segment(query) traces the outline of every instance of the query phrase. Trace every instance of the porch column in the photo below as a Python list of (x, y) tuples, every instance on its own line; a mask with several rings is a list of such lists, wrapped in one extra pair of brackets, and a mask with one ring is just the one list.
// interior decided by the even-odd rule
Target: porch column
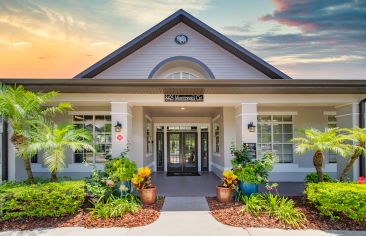
[(254, 132), (250, 132), (248, 128), (248, 124), (253, 123), (254, 126), (257, 126), (257, 103), (242, 103), (236, 106), (236, 127), (237, 125), (236, 134), (236, 145), (239, 146), (243, 143), (257, 143), (257, 127), (256, 127)]
[[(129, 135), (131, 134), (132, 126), (132, 116), (130, 106), (129, 108), (128, 102), (122, 101), (115, 101), (111, 102), (111, 110), (112, 132), (112, 157), (118, 157), (122, 151), (123, 152), (127, 148), (129, 141)], [(114, 126), (118, 124), (116, 123), (119, 122), (122, 126), (122, 127), (121, 131), (117, 132)]]
[[(346, 104), (334, 107), (336, 108), (336, 115), (337, 127), (344, 128), (349, 128), (358, 127), (359, 125), (359, 104), (357, 103), (349, 103), (351, 104)], [(349, 159), (347, 158), (338, 158), (337, 161), (337, 172), (339, 178), (341, 174)], [(356, 161), (352, 169), (349, 174), (349, 178), (352, 180), (356, 180), (358, 178), (359, 174), (359, 161)]]

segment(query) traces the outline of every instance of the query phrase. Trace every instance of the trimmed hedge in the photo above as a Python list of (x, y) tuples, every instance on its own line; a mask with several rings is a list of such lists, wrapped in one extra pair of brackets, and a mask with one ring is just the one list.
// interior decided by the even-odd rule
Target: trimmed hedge
[(22, 184), (6, 185), (0, 186), (0, 220), (7, 220), (12, 218), (29, 217), (60, 216), (68, 214), (72, 214), (83, 204), (85, 195), (84, 190), (85, 181), (62, 181), (64, 182), (46, 183), (41, 183), (29, 185)]
[(309, 183), (306, 188), (305, 193), (308, 200), (319, 210), (322, 215), (327, 216), (333, 219), (340, 219), (340, 216), (345, 216), (351, 219), (359, 221), (366, 221), (366, 184), (346, 183)]

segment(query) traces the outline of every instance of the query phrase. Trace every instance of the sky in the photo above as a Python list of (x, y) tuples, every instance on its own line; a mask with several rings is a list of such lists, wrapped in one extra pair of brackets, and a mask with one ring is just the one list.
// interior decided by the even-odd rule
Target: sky
[(295, 79), (366, 79), (366, 0), (193, 0), (35, 0), (0, 0), (0, 78), (71, 78), (116, 49), (139, 35), (181, 8), (187, 11), (202, 21)]

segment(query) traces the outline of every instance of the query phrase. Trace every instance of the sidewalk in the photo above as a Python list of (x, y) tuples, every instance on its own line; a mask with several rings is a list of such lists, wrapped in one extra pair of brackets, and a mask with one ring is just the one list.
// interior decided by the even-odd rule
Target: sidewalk
[(198, 235), (221, 236), (257, 236), (261, 235), (284, 236), (288, 235), (307, 236), (351, 235), (355, 236), (362, 235), (366, 235), (366, 232), (348, 231), (334, 231), (306, 230), (288, 230), (257, 228), (248, 228), (246, 229), (228, 226), (217, 222), (209, 213), (208, 205), (204, 197), (167, 197), (160, 216), (158, 220), (152, 224), (146, 226), (133, 228), (107, 228), (87, 229), (79, 227), (72, 227), (48, 229), (41, 229), (30, 231), (22, 231), (0, 232), (0, 236), (31, 236), (35, 235), (50, 236), (95, 236), (99, 235), (108, 236), (160, 236), (194, 236)]

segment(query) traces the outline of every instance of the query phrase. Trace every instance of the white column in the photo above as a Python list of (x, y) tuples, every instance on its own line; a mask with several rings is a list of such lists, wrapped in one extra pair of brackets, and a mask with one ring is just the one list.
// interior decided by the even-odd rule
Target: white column
[[(346, 104), (335, 107), (336, 109), (336, 113), (337, 127), (344, 128), (349, 128), (358, 127), (359, 125), (359, 104), (357, 103), (349, 103), (351, 104)], [(356, 161), (349, 175), (350, 180), (355, 180), (358, 178), (359, 174), (359, 161)], [(338, 177), (339, 177), (347, 163), (349, 159), (343, 158), (338, 158), (337, 161), (337, 167)]]
[[(132, 129), (132, 117), (131, 110), (128, 105), (128, 102), (122, 101), (115, 101), (111, 102), (111, 109), (112, 131), (112, 157), (116, 157), (119, 156), (121, 152), (122, 152), (126, 149), (129, 142), (129, 136)], [(116, 132), (114, 127), (117, 123), (118, 122), (122, 124), (122, 128), (121, 132)], [(122, 135), (122, 140), (118, 140), (118, 135)]]
[(236, 143), (239, 147), (242, 143), (257, 143), (257, 127), (255, 128), (255, 132), (249, 132), (248, 125), (252, 122), (254, 126), (257, 126), (257, 103), (242, 103), (236, 106), (236, 124), (237, 128), (236, 137)]

